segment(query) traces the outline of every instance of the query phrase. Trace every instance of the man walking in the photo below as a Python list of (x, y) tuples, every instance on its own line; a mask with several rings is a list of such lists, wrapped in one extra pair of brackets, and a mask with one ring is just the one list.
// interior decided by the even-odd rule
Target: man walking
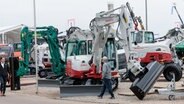
[(105, 55), (102, 60), (103, 61), (102, 74), (103, 85), (101, 91), (101, 92), (98, 96), (99, 98), (103, 98), (103, 96), (107, 87), (108, 90), (110, 95), (111, 95), (110, 99), (115, 99), (112, 89), (111, 76), (112, 78), (111, 73), (111, 67), (109, 63), (108, 64), (108, 59)]
[(0, 81), (1, 85), (0, 83), (1, 87), (0, 85), (0, 93), (1, 91), (0, 95), (2, 96), (5, 96), (6, 87), (7, 77), (8, 79), (9, 68), (7, 63), (5, 63), (5, 58), (4, 57), (0, 57)]

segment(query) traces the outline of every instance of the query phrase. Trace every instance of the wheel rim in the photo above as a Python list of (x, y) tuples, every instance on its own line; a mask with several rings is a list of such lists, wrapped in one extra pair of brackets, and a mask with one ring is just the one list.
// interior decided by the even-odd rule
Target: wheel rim
[(44, 71), (43, 71), (39, 74), (42, 76), (46, 76), (46, 72)]
[(171, 78), (173, 78), (173, 74), (175, 74), (174, 71), (169, 71), (168, 73), (168, 77)]
[(169, 100), (174, 100), (175, 99), (175, 95), (169, 95)]

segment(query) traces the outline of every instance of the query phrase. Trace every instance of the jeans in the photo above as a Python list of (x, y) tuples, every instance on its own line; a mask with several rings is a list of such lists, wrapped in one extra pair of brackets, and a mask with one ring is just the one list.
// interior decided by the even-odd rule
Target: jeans
[(109, 94), (112, 96), (110, 97), (114, 97), (114, 95), (112, 90), (112, 86), (111, 79), (104, 78), (103, 80), (103, 84), (100, 95), (98, 95), (102, 97), (104, 94), (107, 87)]
[(0, 89), (1, 93), (5, 94), (6, 88), (6, 82), (7, 78), (3, 76), (0, 76)]

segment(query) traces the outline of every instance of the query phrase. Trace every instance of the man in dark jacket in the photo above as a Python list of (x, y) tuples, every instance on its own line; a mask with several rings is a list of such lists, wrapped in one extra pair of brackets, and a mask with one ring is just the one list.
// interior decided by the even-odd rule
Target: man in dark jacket
[(6, 83), (8, 78), (9, 72), (9, 68), (7, 63), (5, 63), (5, 58), (4, 57), (0, 57), (0, 86), (1, 84), (0, 89), (0, 93), (1, 91), (0, 95), (3, 96), (5, 96), (6, 87)]

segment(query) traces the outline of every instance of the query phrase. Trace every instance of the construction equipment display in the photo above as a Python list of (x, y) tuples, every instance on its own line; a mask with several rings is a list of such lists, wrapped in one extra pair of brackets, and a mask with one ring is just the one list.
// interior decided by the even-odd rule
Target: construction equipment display
[[(176, 81), (181, 80), (182, 74), (181, 67), (179, 67), (174, 63), (173, 58), (171, 53), (172, 45), (172, 41), (177, 42), (179, 41), (174, 41), (176, 37), (171, 36), (167, 38), (163, 41), (168, 45), (162, 45), (158, 42), (155, 43), (154, 36), (153, 32), (148, 31), (144, 31), (130, 32), (135, 29), (131, 25), (133, 21), (136, 27), (137, 22), (134, 18), (134, 15), (132, 11), (128, 2), (127, 5), (123, 5), (110, 11), (97, 13), (95, 18), (91, 20), (90, 25), (90, 31), (82, 30), (77, 27), (71, 27), (67, 32), (66, 43), (64, 44), (65, 54), (65, 61), (62, 57), (60, 51), (60, 44), (57, 37), (58, 33), (57, 29), (51, 26), (45, 27), (36, 27), (36, 33), (40, 36), (44, 38), (48, 45), (51, 57), (52, 69), (54, 76), (50, 77), (53, 79), (40, 79), (38, 82), (40, 86), (52, 86), (59, 87), (61, 96), (63, 96), (66, 92), (69, 96), (75, 93), (75, 95), (83, 93), (87, 93), (91, 92), (99, 91), (102, 83), (101, 76), (102, 78), (102, 64), (101, 59), (103, 56), (107, 56), (111, 65), (111, 68), (113, 89), (116, 89), (118, 86), (118, 79), (119, 75), (118, 70), (118, 63), (117, 50), (115, 46), (115, 38), (122, 42), (125, 53), (128, 71), (128, 75), (130, 79), (132, 78), (133, 83), (130, 88), (133, 93), (140, 99), (142, 100), (146, 95), (161, 74), (163, 73), (167, 80), (172, 80), (173, 75), (169, 76), (171, 72), (177, 76)], [(31, 48), (33, 44), (29, 44), (33, 41), (34, 34), (33, 30), (27, 27), (24, 27), (21, 32), (21, 36), (22, 48), (21, 50), (23, 59), (20, 62), (20, 66), (17, 75), (21, 76), (25, 74), (29, 67), (29, 57)], [(117, 28), (118, 29), (114, 30), (112, 24), (117, 23)], [(154, 47), (146, 52), (145, 50), (151, 47)], [(140, 47), (142, 42), (147, 43)], [(118, 11), (120, 9), (120, 13), (113, 13)], [(140, 24), (142, 22), (139, 20)]]
[[(131, 22), (129, 18), (130, 17), (128, 13), (127, 9), (125, 5), (120, 6), (122, 7), (106, 12), (104, 12), (97, 14), (96, 18), (93, 19), (90, 26), (91, 26), (92, 32), (98, 37), (95, 37), (93, 51), (93, 64), (98, 67), (96, 67), (95, 71), (98, 72), (100, 71), (101, 64), (98, 64), (102, 61), (98, 58), (101, 57), (103, 48), (109, 35), (110, 30), (112, 29), (111, 24), (118, 22), (119, 22), (118, 29), (116, 32), (117, 37), (121, 40), (124, 45), (125, 52), (126, 58), (128, 65), (128, 69), (131, 69), (133, 73), (134, 72), (137, 73), (137, 78), (133, 84), (130, 88), (133, 92), (139, 99), (143, 99), (147, 93), (156, 81), (160, 75), (163, 71), (164, 67), (157, 62), (153, 62), (149, 63), (146, 67), (143, 67), (141, 66), (139, 61), (135, 60), (136, 53), (134, 53), (133, 54), (131, 42), (132, 44), (131, 37), (130, 39), (131, 34), (130, 32), (132, 28), (129, 25)], [(113, 14), (111, 13), (118, 9), (122, 9), (121, 10), (120, 14)], [(148, 78), (149, 76), (149, 80)]]
[[(162, 40), (155, 39), (154, 34), (153, 32), (148, 30), (144, 30), (144, 27), (140, 18), (136, 17), (132, 9), (131, 8), (129, 3), (126, 3), (127, 8), (130, 13), (130, 18), (132, 21), (134, 25), (134, 31), (133, 29), (131, 30), (130, 41), (132, 41), (132, 47), (131, 51), (136, 53), (136, 56), (134, 55), (135, 58), (140, 60), (140, 64), (143, 68), (144, 67), (148, 64), (154, 60), (164, 63), (166, 66), (163, 68), (165, 69), (163, 73), (166, 80), (170, 81), (172, 79), (172, 75), (170, 75), (170, 72), (174, 72), (176, 75), (176, 81), (180, 80), (182, 76), (181, 69), (181, 65), (175, 60), (177, 60), (177, 56), (175, 54), (172, 49), (174, 45), (178, 42), (183, 39), (182, 36), (183, 34), (176, 35), (172, 35), (172, 33), (168, 32), (166, 36), (163, 36), (166, 38), (162, 38)], [(127, 73), (122, 75), (122, 79), (124, 79), (128, 78), (133, 82), (138, 75), (140, 73), (135, 69), (129, 69), (131, 70), (127, 70)], [(118, 53), (118, 55), (123, 55), (122, 51), (121, 53)], [(141, 28), (141, 29), (138, 28), (139, 24)]]
[[(173, 49), (176, 44), (183, 39), (184, 34), (180, 28), (176, 29), (177, 28), (172, 29), (164, 36), (158, 39), (155, 39), (154, 34), (152, 31), (144, 30), (144, 27), (141, 19), (136, 17), (131, 8), (129, 3), (126, 4), (130, 13), (130, 15), (133, 21), (135, 29), (134, 31), (131, 31), (132, 47), (132, 51), (137, 52), (137, 59), (140, 59), (140, 63), (142, 67), (146, 66), (146, 65), (154, 60), (161, 62), (165, 64), (164, 71), (163, 73), (165, 78), (167, 81), (171, 81), (172, 79), (172, 75), (169, 73), (175, 73), (176, 77), (177, 76), (175, 80), (178, 81), (182, 78), (182, 74), (181, 65), (183, 65), (179, 62), (178, 58)], [(129, 70), (127, 76), (124, 77), (129, 77), (130, 81), (134, 81), (137, 75), (134, 71), (133, 69)], [(141, 28), (141, 31), (138, 27), (139, 24)]]
[[(61, 61), (61, 55), (60, 57), (58, 42), (56, 38), (57, 36), (57, 32), (55, 28), (51, 27), (45, 27), (37, 28), (37, 34), (39, 34), (45, 39), (49, 46), (50, 53), (52, 58), (51, 62), (52, 62), (53, 71), (56, 75), (60, 75), (59, 79), (61, 79), (56, 84), (60, 84), (61, 91), (65, 91), (64, 88), (67, 84), (67, 88), (72, 87), (68, 85), (76, 85), (85, 86), (90, 85), (92, 90), (93, 85), (95, 89), (96, 88), (94, 85), (102, 87), (98, 85), (101, 84), (101, 59), (102, 55), (106, 55), (109, 59), (109, 60), (112, 65), (112, 73), (113, 79), (112, 77), (113, 87), (114, 89), (118, 87), (118, 72), (116, 68), (117, 66), (117, 62), (115, 47), (115, 37), (112, 31), (111, 24), (115, 23), (119, 23), (121, 34), (125, 34), (126, 36), (122, 36), (121, 35), (121, 39), (126, 39), (127, 41), (126, 37), (129, 22), (128, 21), (129, 17), (127, 13), (126, 6), (122, 5), (122, 6), (116, 9), (103, 13), (98, 13), (96, 17), (92, 20), (90, 24), (91, 34), (94, 34), (94, 36), (86, 35), (86, 33), (80, 29), (72, 34), (68, 39), (67, 43), (65, 44), (66, 54), (66, 69), (64, 68), (65, 64), (64, 61)], [(33, 35), (33, 31), (27, 27), (24, 27), (21, 33), (22, 47), (22, 58), (24, 58), (24, 60), (20, 61), (20, 67), (18, 71), (18, 75), (23, 75), (26, 68), (27, 70), (29, 61), (28, 59), (30, 47), (30, 44), (27, 43), (31, 43)], [(122, 13), (118, 14), (112, 14), (113, 11), (117, 10), (120, 9)], [(54, 81), (48, 80), (45, 83), (41, 80), (39, 80), (40, 83), (45, 84), (51, 83)], [(125, 45), (128, 47), (124, 47), (127, 49), (126, 55), (130, 55), (128, 49), (130, 45)], [(88, 61), (91, 57), (92, 62), (89, 66)], [(86, 39), (86, 37), (92, 37), (92, 39), (90, 40)], [(88, 55), (89, 58), (84, 58)], [(72, 86), (73, 89), (73, 87), (78, 87), (76, 86)], [(85, 47), (85, 45), (87, 46), (89, 47)], [(78, 34), (75, 33), (78, 32)], [(83, 39), (84, 36), (84, 41)], [(82, 88), (81, 91), (83, 90)]]
[[(50, 54), (52, 58), (51, 61), (53, 65), (52, 70), (56, 76), (59, 76), (64, 75), (65, 71), (65, 64), (64, 60), (61, 59), (59, 48), (59, 42), (57, 37), (58, 31), (57, 29), (51, 26), (47, 26), (49, 27), (37, 27), (37, 29), (36, 31), (39, 36), (43, 37), (48, 44), (49, 46)], [(32, 43), (34, 35), (34, 34), (33, 30), (29, 29), (28, 27), (24, 27), (21, 32), (21, 57), (23, 58), (20, 62), (19, 70), (17, 71), (17, 75), (20, 76), (25, 75), (29, 68), (29, 58), (31, 50), (32, 45), (33, 45)]]
[[(136, 57), (140, 58), (140, 62), (141, 66), (145, 66), (153, 60), (157, 60), (156, 61), (165, 63), (165, 69), (163, 73), (166, 80), (171, 81), (172, 79), (172, 75), (168, 73), (173, 72), (177, 76), (175, 80), (178, 81), (180, 80), (182, 76), (181, 65), (176, 54), (175, 55), (174, 47), (177, 43), (183, 39), (183, 33), (181, 29), (177, 29), (178, 31), (177, 33), (176, 29), (172, 29), (172, 31), (170, 31), (163, 37), (156, 40), (155, 41), (153, 32), (149, 31), (144, 31), (132, 32), (132, 34), (131, 35), (133, 40), (132, 40), (134, 44), (132, 46), (132, 50), (133, 50), (139, 54), (137, 54), (138, 56)], [(130, 80), (134, 81), (135, 79), (134, 74), (133, 76), (130, 72), (130, 77), (129, 75)]]
[[(53, 27), (49, 26), (51, 27), (41, 27), (37, 28), (37, 34), (43, 37), (46, 41), (49, 47), (50, 52), (51, 56), (52, 69), (55, 75), (56, 75), (55, 78), (59, 78), (61, 80), (51, 79), (40, 79), (39, 81), (39, 85), (42, 86), (56, 86), (61, 88), (62, 90), (60, 91), (65, 91), (66, 94), (66, 88), (69, 91), (74, 88), (79, 88), (81, 91), (84, 90), (82, 86), (87, 87), (86, 85), (90, 85), (91, 87), (90, 91), (93, 88), (97, 89), (96, 88), (100, 89), (101, 86), (98, 85), (102, 83), (101, 78), (101, 73), (93, 73), (90, 69), (91, 66), (88, 63), (91, 57), (92, 51), (93, 34), (89, 31), (78, 30), (74, 32), (73, 33), (68, 31), (69, 32), (68, 37), (67, 37), (65, 46), (66, 52), (66, 60), (67, 64), (65, 69), (65, 60), (62, 61), (62, 58), (59, 51), (59, 44), (57, 38), (57, 29)], [(24, 59), (20, 61), (20, 65), (19, 69), (17, 73), (19, 75), (24, 75), (28, 69), (29, 60), (30, 46), (30, 45), (32, 45), (27, 43), (32, 43), (32, 37), (34, 37), (34, 33), (33, 30), (29, 29), (28, 27), (24, 27), (21, 34), (22, 38), (22, 54), (23, 52), (22, 57)], [(110, 48), (115, 49), (114, 45), (114, 41), (113, 38), (109, 38), (107, 42), (108, 44), (105, 46), (107, 47), (105, 52), (110, 55), (115, 54), (113, 50)], [(116, 76), (116, 79), (112, 79), (113, 85), (115, 85), (113, 89), (117, 88), (118, 84), (118, 81)], [(112, 74), (117, 76), (118, 72), (113, 70)], [(71, 85), (79, 85), (82, 87), (74, 86), (68, 86)], [(80, 90), (74, 90), (73, 94), (74, 92)], [(63, 94), (64, 92), (62, 92), (62, 96)], [(72, 31), (71, 29), (68, 30)], [(93, 86), (96, 85), (98, 86)]]

